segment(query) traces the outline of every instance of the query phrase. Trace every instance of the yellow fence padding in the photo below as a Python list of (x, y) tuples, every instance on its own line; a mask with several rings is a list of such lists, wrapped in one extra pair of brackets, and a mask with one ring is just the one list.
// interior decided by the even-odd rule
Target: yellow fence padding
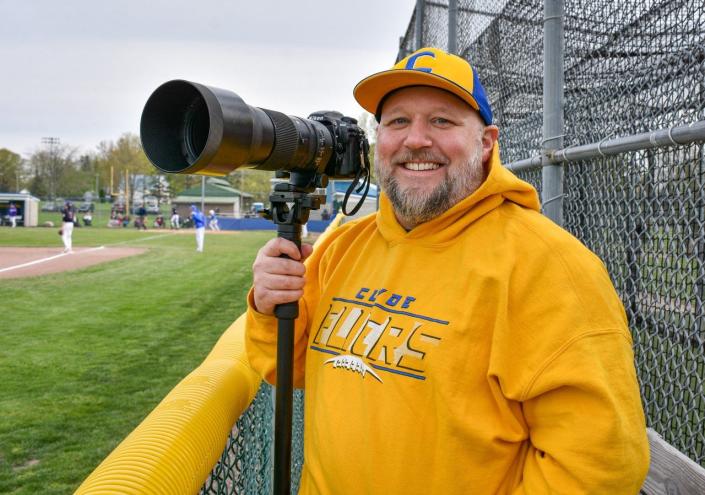
[(244, 347), (244, 335), (245, 319), (244, 314), (234, 322), (221, 337), (203, 363), (180, 382), (143, 421), (92, 473), (77, 490), (76, 494), (196, 494), (222, 453), (232, 426), (254, 398), (260, 384), (260, 378), (248, 365)]
[[(243, 314), (226, 330), (202, 364), (182, 380), (138, 426), (103, 461), (78, 488), (75, 494), (171, 495), (194, 494), (198, 492), (224, 450), (230, 430), (252, 401), (262, 381), (248, 363), (244, 345), (245, 316)], [(344, 216), (339, 214), (318, 241), (341, 223)]]

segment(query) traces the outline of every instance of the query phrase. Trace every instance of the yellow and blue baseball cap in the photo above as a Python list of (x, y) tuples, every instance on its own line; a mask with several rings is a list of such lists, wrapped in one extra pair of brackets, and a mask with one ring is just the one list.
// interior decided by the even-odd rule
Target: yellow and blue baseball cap
[(412, 86), (430, 86), (448, 91), (462, 99), (478, 112), (486, 125), (492, 124), (492, 111), (484, 89), (473, 67), (463, 58), (432, 47), (426, 47), (413, 52), (388, 70), (376, 73), (360, 81), (353, 90), (354, 97), (364, 109), (374, 114), (379, 122), (381, 111), (381, 104), (389, 93), (400, 88)]

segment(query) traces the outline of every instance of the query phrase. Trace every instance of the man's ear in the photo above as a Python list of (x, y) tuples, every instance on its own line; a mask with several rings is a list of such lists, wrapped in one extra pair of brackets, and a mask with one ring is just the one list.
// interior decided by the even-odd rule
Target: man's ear
[(493, 147), (495, 143), (498, 139), (499, 132), (499, 128), (494, 125), (489, 125), (484, 127), (482, 137), (482, 162), (485, 163), (490, 159)]

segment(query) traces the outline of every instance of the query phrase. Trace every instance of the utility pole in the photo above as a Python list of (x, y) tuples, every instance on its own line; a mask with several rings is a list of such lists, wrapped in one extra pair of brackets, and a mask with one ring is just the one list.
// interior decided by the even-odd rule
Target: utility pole
[(129, 217), (130, 215), (130, 190), (129, 177), (129, 173), (128, 169), (125, 169), (125, 216)]
[(202, 213), (205, 209), (205, 177), (203, 174), (201, 177), (201, 211)]
[(56, 150), (60, 143), (60, 138), (56, 137), (43, 137), (41, 142), (49, 148), (49, 155), (51, 167), (50, 181), (49, 182), (50, 189), (49, 193), (52, 200), (55, 198), (56, 189), (55, 178), (55, 174), (57, 165), (56, 160)]
[(239, 196), (238, 217), (242, 217), (244, 212), (243, 195), (244, 188), (243, 187), (243, 173), (242, 169), (238, 169), (238, 184)]

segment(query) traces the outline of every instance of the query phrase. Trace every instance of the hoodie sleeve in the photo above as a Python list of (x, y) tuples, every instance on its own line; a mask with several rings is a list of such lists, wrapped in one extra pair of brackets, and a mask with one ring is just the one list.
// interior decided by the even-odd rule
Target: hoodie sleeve
[(649, 448), (632, 347), (632, 340), (623, 306), (602, 262), (569, 234), (551, 225), (542, 217), (531, 224), (532, 228), (519, 230), (523, 248), (519, 253), (511, 283), (514, 290), (508, 304), (508, 330), (500, 334), (496, 342), (498, 346), (492, 372), (500, 380), (504, 396), (520, 404), (528, 435), (528, 451), (523, 468), (521, 484), (515, 494), (565, 493), (570, 494), (637, 494), (648, 470)]
[[(319, 301), (328, 259), (327, 251), (332, 243), (340, 237), (340, 232), (347, 231), (347, 225), (338, 228), (331, 232), (321, 237), (314, 247), (314, 251), (305, 262), (306, 270), (306, 283), (303, 296), (299, 303), (299, 315), (295, 322), (294, 351), (294, 386), (298, 388), (304, 388), (304, 380), (310, 321), (316, 310)], [(260, 314), (255, 308), (252, 288), (248, 295), (248, 303), (245, 340), (247, 353), (252, 367), (270, 384), (276, 384), (277, 317)]]
[(648, 470), (649, 460), (649, 448), (630, 342), (621, 331), (606, 330), (593, 332), (577, 337), (549, 359), (531, 385), (522, 403), (524, 414), (530, 433), (530, 445), (525, 464), (521, 486), (516, 490), (516, 494), (542, 494), (546, 493), (631, 495), (639, 492)]
[[(253, 289), (250, 289), (247, 300), (245, 345), (250, 364), (260, 375), (266, 381), (272, 385), (276, 385), (276, 365), (277, 343), (278, 322), (276, 317), (262, 314), (255, 309), (253, 295)], [(299, 300), (299, 317), (295, 320), (294, 341), (294, 387), (303, 389), (304, 383), (305, 354), (308, 335), (306, 328), (308, 319), (305, 302)]]

